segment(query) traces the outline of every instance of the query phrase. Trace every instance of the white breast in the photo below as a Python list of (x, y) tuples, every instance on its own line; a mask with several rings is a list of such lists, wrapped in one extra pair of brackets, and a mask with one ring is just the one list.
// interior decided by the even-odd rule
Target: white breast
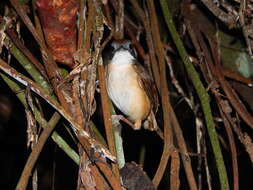
[(110, 98), (117, 107), (120, 110), (132, 120), (143, 120), (148, 114), (150, 110), (150, 102), (144, 90), (141, 88), (137, 79), (137, 74), (133, 68), (131, 64), (126, 64), (124, 61), (123, 64), (109, 64), (108, 68), (107, 83), (107, 88), (108, 94)]

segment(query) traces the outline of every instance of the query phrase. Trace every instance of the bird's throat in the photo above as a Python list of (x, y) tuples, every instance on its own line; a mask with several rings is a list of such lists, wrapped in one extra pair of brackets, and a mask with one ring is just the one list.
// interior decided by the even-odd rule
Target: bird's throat
[(126, 65), (134, 63), (135, 59), (131, 54), (129, 51), (125, 50), (121, 50), (116, 52), (115, 53), (112, 59), (111, 64), (116, 65)]

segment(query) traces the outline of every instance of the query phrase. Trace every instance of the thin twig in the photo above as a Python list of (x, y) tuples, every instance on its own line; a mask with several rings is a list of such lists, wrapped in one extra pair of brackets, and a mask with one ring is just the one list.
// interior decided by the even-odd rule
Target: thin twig
[(238, 166), (237, 153), (236, 146), (232, 129), (231, 130), (231, 126), (227, 119), (227, 118), (224, 113), (223, 109), (227, 109), (227, 106), (222, 107), (222, 101), (220, 96), (216, 95), (216, 97), (218, 100), (218, 104), (221, 114), (223, 121), (228, 137), (231, 153), (232, 164), (233, 172), (233, 189), (235, 190), (239, 190), (239, 175)]
[(19, 62), (22, 67), (28, 72), (35, 82), (41, 86), (45, 91), (47, 93), (50, 95), (52, 95), (52, 89), (46, 78), (39, 72), (38, 71), (31, 62), (27, 59), (26, 55), (23, 54), (20, 49), (17, 48), (13, 43), (6, 39), (5, 41), (8, 45), (12, 54)]
[[(106, 135), (109, 149), (111, 151), (112, 155), (115, 155), (116, 157), (116, 148), (114, 135), (111, 118), (110, 109), (109, 100), (106, 89), (105, 84), (105, 74), (104, 76), (105, 71), (103, 66), (104, 65), (100, 64), (98, 66), (98, 74), (99, 78), (100, 90), (102, 106), (104, 122), (105, 127), (106, 131)], [(117, 165), (113, 165), (114, 169), (113, 170), (118, 176), (119, 178), (119, 167), (118, 169)]]
[(11, 39), (12, 41), (22, 53), (24, 53), (25, 57), (26, 55), (28, 59), (32, 62), (35, 67), (42, 75), (45, 79), (45, 80), (49, 81), (48, 80), (45, 69), (43, 66), (33, 55), (20, 40), (17, 35), (12, 28), (8, 28), (6, 32)]
[(244, 16), (246, 4), (246, 0), (241, 0), (240, 3), (239, 18), (239, 19), (242, 29), (244, 37), (245, 40), (247, 45), (249, 54), (251, 57), (252, 59), (253, 57), (252, 52), (251, 45), (248, 32), (247, 32)]
[(85, 34), (85, 49), (89, 50), (91, 46), (91, 36), (92, 36), (91, 34), (93, 30), (93, 27), (91, 27), (94, 23), (95, 13), (95, 9), (94, 5), (91, 0), (89, 0), (88, 3), (88, 7), (89, 15), (88, 13), (87, 23), (85, 27), (86, 27)]
[(79, 22), (78, 39), (78, 46), (77, 44), (78, 50), (82, 49), (84, 41), (83, 39), (84, 35), (85, 25), (85, 14), (86, 8), (85, 6), (86, 0), (80, 0), (79, 3), (80, 1), (79, 5), (80, 3), (79, 8), (79, 13), (80, 17)]
[(56, 125), (60, 118), (60, 115), (59, 115), (55, 113), (49, 122), (49, 126), (44, 129), (40, 137), (39, 138), (37, 145), (36, 143), (26, 163), (25, 167), (22, 172), (21, 176), (18, 183), (16, 187), (16, 190), (25, 190), (27, 186), (28, 182), (30, 176), (34, 166), (38, 158), (40, 153), (46, 142), (48, 138), (56, 126)]
[(124, 0), (119, 0), (118, 3), (118, 15), (116, 17), (115, 31), (114, 35), (116, 39), (123, 39), (124, 37)]
[(225, 13), (222, 9), (218, 8), (213, 2), (214, 1), (206, 0), (201, 0), (210, 11), (218, 18), (223, 22), (230, 27), (234, 27), (236, 22), (236, 16), (234, 15)]
[[(198, 176), (198, 186), (199, 190), (202, 190), (202, 169), (203, 157), (201, 155), (203, 151), (203, 141), (204, 135), (202, 129), (203, 131), (204, 126), (203, 121), (202, 122), (201, 118), (196, 117), (195, 121), (196, 127), (196, 132), (197, 154), (199, 155), (198, 158), (198, 164), (197, 168)], [(196, 111), (197, 113), (197, 110)]]
[(170, 189), (173, 190), (178, 190), (180, 187), (180, 179), (179, 175), (180, 167), (180, 160), (178, 152), (175, 149), (172, 153), (171, 160), (172, 158), (171, 162), (170, 179)]

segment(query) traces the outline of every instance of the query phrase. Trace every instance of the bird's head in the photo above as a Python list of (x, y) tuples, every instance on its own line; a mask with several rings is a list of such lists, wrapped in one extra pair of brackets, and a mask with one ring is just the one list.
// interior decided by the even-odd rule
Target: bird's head
[(116, 40), (111, 43), (111, 58), (110, 62), (113, 64), (129, 64), (133, 63), (136, 59), (136, 52), (130, 40)]

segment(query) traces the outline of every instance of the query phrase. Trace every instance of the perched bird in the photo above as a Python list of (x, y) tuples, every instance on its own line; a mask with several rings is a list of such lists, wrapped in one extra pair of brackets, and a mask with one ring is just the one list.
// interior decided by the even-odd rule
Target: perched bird
[(137, 130), (141, 128), (142, 122), (144, 120), (144, 128), (147, 128), (151, 130), (157, 130), (157, 124), (155, 118), (155, 114), (157, 110), (158, 104), (158, 98), (156, 88), (153, 81), (151, 77), (141, 64), (137, 60), (136, 52), (129, 40), (114, 40), (111, 45), (111, 51), (107, 53), (106, 58), (107, 56), (106, 64), (107, 62), (106, 71), (106, 75), (107, 91), (109, 96), (113, 103), (123, 114), (127, 116), (127, 119), (131, 121), (133, 129)]

